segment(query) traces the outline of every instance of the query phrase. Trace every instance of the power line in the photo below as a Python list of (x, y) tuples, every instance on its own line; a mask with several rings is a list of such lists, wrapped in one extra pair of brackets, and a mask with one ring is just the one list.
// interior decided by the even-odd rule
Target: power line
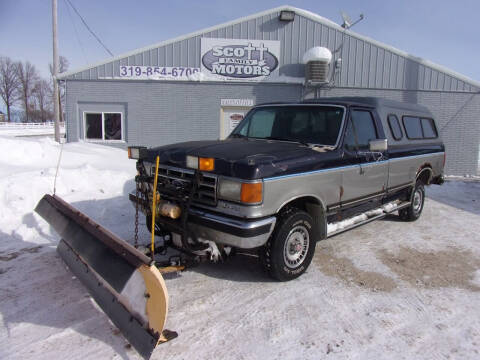
[(80, 39), (75, 23), (73, 18), (69, 7), (65, 0), (64, 1), (65, 5), (72, 24), (73, 26), (76, 37), (83, 54), (84, 58), (86, 64), (88, 64), (88, 60), (86, 54), (83, 44)]
[(100, 39), (93, 31), (88, 25), (84, 19), (80, 14), (78, 11), (70, 1), (71, 0), (65, 0), (72, 8), (79, 17), (87, 29), (95, 38), (101, 45), (112, 57), (114, 56), (113, 54)]

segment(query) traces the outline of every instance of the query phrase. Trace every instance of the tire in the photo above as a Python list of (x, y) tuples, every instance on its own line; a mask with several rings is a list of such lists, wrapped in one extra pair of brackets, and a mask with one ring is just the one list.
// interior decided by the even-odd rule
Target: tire
[(313, 226), (314, 222), (311, 216), (306, 212), (296, 209), (292, 209), (279, 216), (275, 229), (267, 243), (262, 249), (260, 256), (261, 261), (265, 269), (272, 278), (281, 281), (287, 281), (292, 280), (298, 277), (306, 271), (312, 260), (315, 250), (316, 241), (314, 228)]
[(417, 181), (416, 185), (413, 191), (414, 191), (410, 205), (406, 208), (400, 210), (399, 213), (401, 219), (407, 221), (413, 221), (417, 220), (420, 216), (423, 210), (425, 198), (425, 191), (423, 183), (419, 181)]
[[(146, 221), (146, 226), (149, 233), (151, 233), (151, 225), (152, 219), (151, 215), (148, 215), (145, 217)], [(155, 233), (156, 235), (163, 234), (164, 232), (162, 228), (157, 224), (155, 224)]]

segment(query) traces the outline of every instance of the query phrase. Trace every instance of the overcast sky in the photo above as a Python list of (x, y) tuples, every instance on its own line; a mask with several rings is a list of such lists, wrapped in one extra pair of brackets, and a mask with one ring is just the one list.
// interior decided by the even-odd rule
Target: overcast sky
[[(478, 60), (480, 54), (478, 22), (480, 7), (480, 0), (404, 0), (400, 1), (384, 0), (335, 0), (327, 1), (317, 0), (291, 1), (253, 0), (168, 1), (154, 0), (70, 0), (109, 49), (116, 55), (171, 38), (282, 5), (287, 4), (308, 10), (341, 24), (340, 10), (344, 10), (355, 20), (361, 12), (366, 18), (353, 28), (354, 31), (449, 68), (476, 80), (480, 80), (480, 68)], [(52, 57), (51, 24), (51, 0), (0, 0), (0, 55), (17, 60), (28, 60), (37, 66), (44, 76), (48, 76), (48, 65)], [(67, 0), (58, 0), (59, 36), (59, 52), (70, 60), (70, 69), (79, 68), (88, 64), (107, 59), (109, 55), (88, 32), (78, 17), (67, 4)]]

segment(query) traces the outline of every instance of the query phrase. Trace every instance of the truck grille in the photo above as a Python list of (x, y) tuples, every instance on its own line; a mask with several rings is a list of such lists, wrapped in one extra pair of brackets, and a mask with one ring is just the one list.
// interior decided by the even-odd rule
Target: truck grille
[[(202, 173), (196, 192), (193, 196), (193, 201), (204, 204), (212, 205), (216, 205), (217, 201), (216, 195), (217, 179), (217, 175)], [(189, 187), (194, 179), (194, 170), (189, 169), (177, 168), (164, 165), (159, 165), (159, 172), (158, 170), (159, 181), (173, 185), (177, 182)], [(152, 175), (155, 175), (155, 166), (152, 166)]]

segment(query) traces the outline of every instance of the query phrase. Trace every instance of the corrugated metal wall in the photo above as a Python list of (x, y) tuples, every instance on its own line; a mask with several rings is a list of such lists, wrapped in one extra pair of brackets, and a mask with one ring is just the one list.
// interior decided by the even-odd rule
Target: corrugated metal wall
[(422, 64), (418, 61), (402, 56), (387, 48), (378, 46), (373, 43), (342, 32), (331, 26), (317, 22), (297, 14), (293, 22), (282, 22), (278, 20), (279, 12), (224, 27), (213, 31), (155, 48), (72, 75), (70, 79), (89, 80), (103, 78), (114, 78), (119, 76), (120, 65), (171, 66), (200, 67), (200, 37), (281, 40), (281, 55), (279, 67), (279, 76), (268, 80), (273, 82), (302, 81), (304, 74), (304, 66), (300, 63), (304, 53), (313, 46), (325, 46), (342, 58), (342, 68), (336, 79), (336, 85), (340, 87), (435, 90), (467, 92), (479, 90), (473, 86), (455, 77)]

